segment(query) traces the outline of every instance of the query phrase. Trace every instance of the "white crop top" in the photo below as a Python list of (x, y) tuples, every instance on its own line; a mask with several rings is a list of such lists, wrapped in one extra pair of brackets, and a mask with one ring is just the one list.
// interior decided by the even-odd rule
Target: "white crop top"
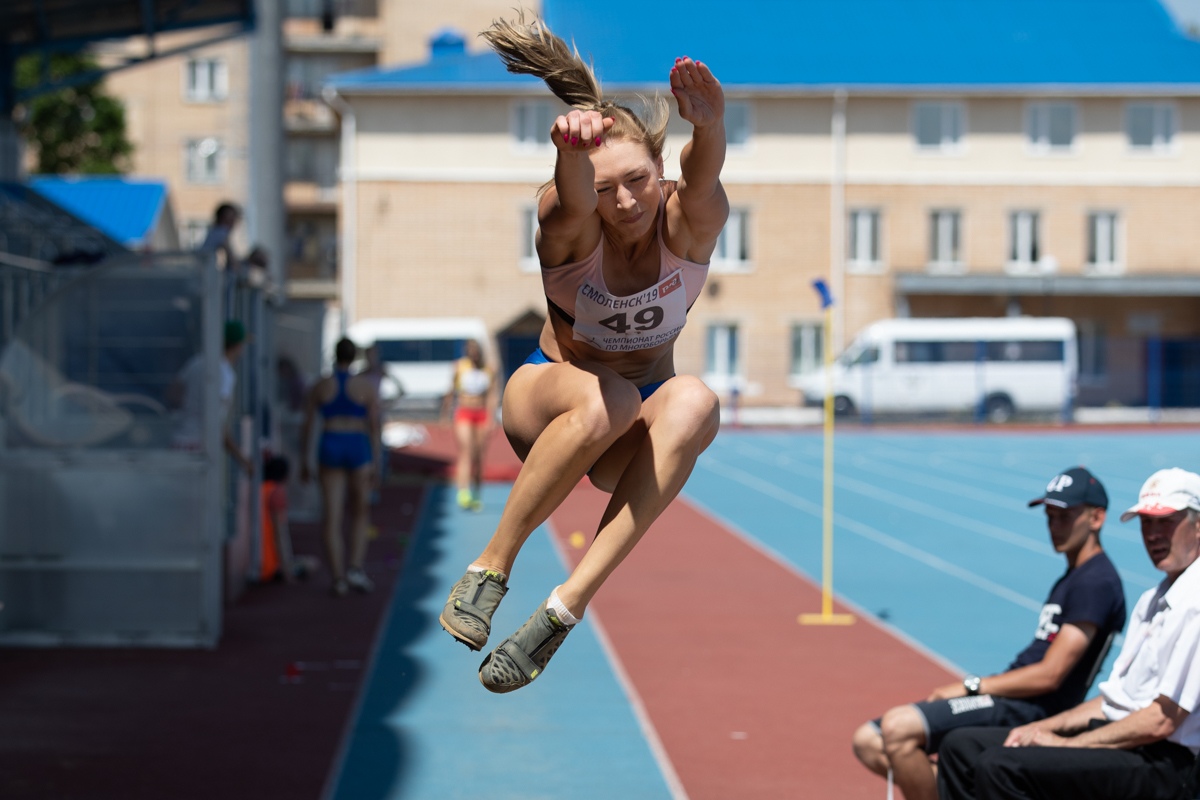
[(573, 339), (585, 342), (600, 350), (626, 352), (650, 348), (672, 341), (684, 327), (688, 310), (702, 291), (709, 267), (682, 259), (669, 251), (663, 240), (662, 228), (665, 211), (665, 198), (660, 200), (658, 222), (660, 269), (658, 283), (634, 295), (619, 297), (609, 292), (604, 281), (602, 264), (604, 240), (602, 236), (595, 250), (584, 260), (542, 270), (543, 286), (552, 309), (564, 317), (573, 326)]

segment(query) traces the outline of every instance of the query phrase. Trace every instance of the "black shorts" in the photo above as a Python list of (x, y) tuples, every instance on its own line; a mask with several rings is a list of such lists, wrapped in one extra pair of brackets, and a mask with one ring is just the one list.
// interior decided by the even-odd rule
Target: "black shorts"
[[(961, 697), (935, 701), (921, 701), (912, 704), (922, 717), (926, 736), (925, 752), (932, 754), (937, 751), (945, 735), (952, 730), (962, 727), (997, 727), (1012, 728), (1048, 717), (1047, 711), (1038, 704), (1019, 699), (979, 695)], [(872, 721), (877, 730), (880, 725), (880, 718)]]

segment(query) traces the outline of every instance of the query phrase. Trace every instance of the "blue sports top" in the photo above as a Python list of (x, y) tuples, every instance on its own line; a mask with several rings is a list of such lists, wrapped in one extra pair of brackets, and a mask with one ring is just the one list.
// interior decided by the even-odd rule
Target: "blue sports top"
[(328, 402), (320, 405), (320, 412), (323, 417), (365, 417), (367, 413), (367, 407), (350, 399), (346, 392), (346, 383), (349, 377), (348, 371), (338, 370), (334, 375), (337, 381), (338, 389), (334, 397)]

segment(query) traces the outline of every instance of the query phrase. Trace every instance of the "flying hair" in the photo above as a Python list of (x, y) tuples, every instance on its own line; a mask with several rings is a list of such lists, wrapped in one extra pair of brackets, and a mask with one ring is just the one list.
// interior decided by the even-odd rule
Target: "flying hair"
[(614, 125), (607, 135), (609, 139), (634, 141), (645, 145), (654, 159), (661, 158), (665, 143), (666, 127), (670, 112), (665, 100), (658, 96), (651, 99), (639, 98), (641, 106), (645, 109), (645, 119), (628, 107), (604, 98), (600, 84), (591, 65), (583, 60), (577, 49), (556, 35), (538, 18), (528, 22), (523, 11), (518, 11), (516, 21), (494, 20), (490, 28), (480, 34), (497, 54), (511, 73), (532, 75), (543, 80), (554, 95), (568, 105), (584, 111), (594, 110), (614, 120)]

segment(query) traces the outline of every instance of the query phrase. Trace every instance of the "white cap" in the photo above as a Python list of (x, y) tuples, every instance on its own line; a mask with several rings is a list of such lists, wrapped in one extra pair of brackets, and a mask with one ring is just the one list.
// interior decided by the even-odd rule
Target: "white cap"
[(1121, 521), (1125, 522), (1140, 514), (1155, 516), (1167, 516), (1188, 508), (1200, 511), (1200, 475), (1177, 468), (1168, 468), (1154, 473), (1144, 484), (1139, 494), (1138, 502), (1121, 515)]

